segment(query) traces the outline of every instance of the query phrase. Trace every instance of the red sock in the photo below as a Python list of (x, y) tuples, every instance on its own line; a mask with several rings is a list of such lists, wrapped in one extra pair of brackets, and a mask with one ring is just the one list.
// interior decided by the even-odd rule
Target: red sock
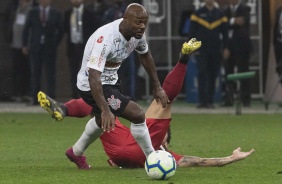
[(182, 88), (182, 86), (184, 81), (187, 68), (187, 64), (185, 64), (177, 62), (177, 63), (171, 72), (167, 75), (163, 84), (163, 88), (165, 91), (170, 101), (171, 101), (178, 95)]
[(73, 99), (69, 101), (64, 104), (66, 106), (67, 110), (67, 116), (74, 117), (82, 118), (87, 116), (90, 115), (91, 111), (92, 111), (92, 107), (88, 105), (88, 104), (84, 102), (82, 98), (78, 99)]

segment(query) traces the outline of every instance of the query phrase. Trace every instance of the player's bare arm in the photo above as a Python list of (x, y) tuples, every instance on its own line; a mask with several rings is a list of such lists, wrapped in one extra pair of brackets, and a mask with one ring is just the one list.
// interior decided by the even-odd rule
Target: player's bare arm
[(231, 156), (219, 158), (202, 158), (195, 156), (184, 156), (177, 162), (178, 167), (217, 167), (224, 166), (231, 163), (242, 160), (246, 158), (254, 152), (256, 150), (252, 149), (247, 152), (242, 152), (240, 147), (236, 149), (235, 149), (232, 154)]
[(110, 110), (108, 105), (103, 94), (103, 90), (101, 80), (100, 81), (101, 72), (97, 70), (89, 68), (89, 82), (91, 90), (92, 95), (95, 101), (99, 107), (101, 111), (101, 119), (100, 123), (97, 116), (96, 118), (97, 124), (101, 126), (101, 128), (105, 131), (109, 131), (113, 129), (114, 129), (115, 123), (115, 117)]
[(156, 100), (158, 103), (161, 102), (163, 108), (166, 107), (166, 106), (169, 101), (167, 96), (165, 92), (161, 86), (158, 78), (156, 70), (154, 61), (152, 56), (150, 52), (148, 51), (147, 53), (143, 54), (138, 54), (139, 60), (149, 75), (152, 81), (153, 87), (153, 95)]

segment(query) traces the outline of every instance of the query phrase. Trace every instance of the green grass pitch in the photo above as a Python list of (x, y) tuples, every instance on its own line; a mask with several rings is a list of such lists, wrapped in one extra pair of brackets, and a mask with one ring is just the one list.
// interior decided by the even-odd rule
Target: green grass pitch
[(88, 118), (81, 119), (71, 118), (67, 118), (61, 122), (54, 122), (48, 114), (24, 113), (0, 113), (0, 183), (7, 184), (45, 183), (48, 184), (73, 184), (80, 183), (84, 184), (91, 183), (108, 184), (112, 183), (117, 184), (157, 183), (172, 184), (245, 184), (267, 184), (282, 183), (282, 121), (281, 114), (244, 114), (240, 116), (224, 114), (199, 114), (195, 115), (187, 114), (173, 114), (171, 149), (178, 153), (189, 155), (204, 157), (220, 157), (229, 156), (236, 147), (241, 146), (243, 151), (247, 151), (253, 148), (256, 150), (250, 157), (242, 161), (222, 167), (200, 168), (177, 168), (176, 174), (172, 178), (167, 181), (153, 181), (148, 178), (143, 168), (137, 169), (127, 169), (113, 168), (109, 167), (106, 161), (107, 159), (99, 140), (90, 146), (86, 153), (88, 163), (93, 166), (91, 171), (83, 171), (79, 170), (65, 157), (64, 153), (66, 149), (74, 144), (83, 131)]

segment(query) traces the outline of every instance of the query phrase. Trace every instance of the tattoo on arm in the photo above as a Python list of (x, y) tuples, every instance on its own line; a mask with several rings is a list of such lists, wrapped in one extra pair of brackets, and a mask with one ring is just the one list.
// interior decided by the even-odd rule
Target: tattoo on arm
[(233, 157), (214, 158), (202, 158), (194, 156), (183, 156), (178, 162), (178, 166), (185, 167), (209, 167), (216, 166), (218, 167), (226, 165), (231, 163), (235, 160), (231, 158)]

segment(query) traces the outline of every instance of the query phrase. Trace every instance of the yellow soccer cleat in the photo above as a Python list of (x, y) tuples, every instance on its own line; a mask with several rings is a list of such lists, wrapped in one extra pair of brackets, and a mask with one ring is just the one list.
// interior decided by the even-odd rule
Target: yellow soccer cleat
[(189, 58), (189, 54), (190, 54), (201, 47), (201, 41), (199, 41), (195, 38), (192, 38), (189, 42), (185, 42), (183, 43), (181, 51), (179, 56), (179, 60), (181, 63), (185, 63), (187, 64)]
[(66, 114), (60, 104), (60, 103), (51, 98), (41, 91), (39, 91), (37, 95), (38, 101), (41, 107), (49, 113), (55, 120), (59, 121), (63, 120)]
[(188, 43), (186, 41), (182, 46), (181, 53), (184, 54), (190, 54), (201, 47), (201, 41), (197, 41), (197, 39), (196, 38), (192, 38)]

